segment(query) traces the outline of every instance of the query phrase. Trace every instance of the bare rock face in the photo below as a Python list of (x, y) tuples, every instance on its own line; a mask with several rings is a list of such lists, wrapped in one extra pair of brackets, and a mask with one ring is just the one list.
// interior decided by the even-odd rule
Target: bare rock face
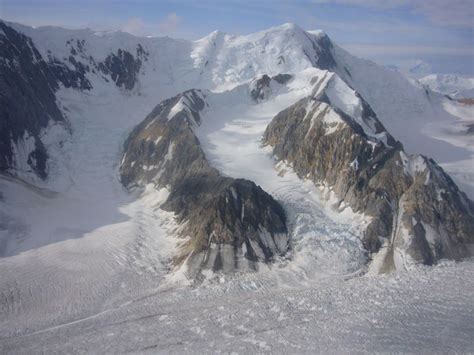
[(293, 77), (292, 75), (288, 74), (280, 74), (270, 77), (265, 74), (259, 78), (255, 80), (251, 83), (250, 95), (253, 101), (258, 102), (262, 101), (266, 99), (270, 96), (272, 90), (272, 86), (276, 84), (283, 85), (289, 82)]
[(166, 187), (171, 193), (162, 208), (173, 212), (184, 227), (180, 235), (186, 239), (174, 261), (178, 265), (185, 263), (188, 268), (188, 277), (199, 278), (203, 269), (228, 272), (257, 269), (257, 261), (269, 262), (277, 256), (285, 254), (289, 247), (289, 243), (284, 210), (272, 197), (251, 181), (220, 176), (219, 172), (209, 164), (197, 138), (192, 130), (202, 122), (199, 112), (205, 108), (205, 96), (201, 91), (191, 90), (164, 101), (158, 105), (143, 122), (136, 127), (125, 144), (125, 152), (120, 171), (122, 182), (129, 187), (154, 183), (157, 188)]
[[(58, 80), (53, 71), (43, 59), (30, 38), (16, 31), (4, 23), (0, 21), (0, 171), (8, 171), (16, 168), (20, 165), (24, 165), (43, 179), (47, 176), (46, 165), (48, 155), (40, 136), (41, 129), (46, 128), (51, 121), (64, 121), (64, 117), (55, 102), (55, 91), (58, 87)], [(25, 140), (29, 142), (29, 146), (24, 148), (28, 152), (24, 162), (15, 161), (15, 151), (26, 144)]]
[(104, 63), (98, 63), (98, 69), (107, 75), (109, 75), (118, 87), (122, 87), (128, 90), (132, 90), (136, 84), (138, 75), (142, 64), (141, 58), (147, 59), (148, 53), (144, 51), (142, 46), (138, 44), (136, 57), (131, 53), (125, 50), (119, 49), (116, 54), (112, 53), (106, 58)]
[(269, 262), (276, 256), (285, 254), (288, 248), (288, 240), (284, 212), (281, 206), (269, 195), (251, 181), (242, 179), (234, 179), (212, 175), (208, 177), (191, 177), (179, 183), (172, 191), (163, 209), (176, 212), (181, 222), (188, 222), (184, 230), (185, 235), (190, 236), (189, 240), (183, 247), (182, 252), (175, 261), (180, 262), (186, 258), (190, 266), (190, 273), (193, 277), (202, 268), (217, 271), (231, 272), (243, 270), (257, 270), (256, 261)]
[[(432, 264), (442, 258), (458, 259), (474, 254), (474, 205), (434, 161), (421, 156), (406, 156), (401, 145), (388, 133), (365, 101), (337, 77), (333, 77), (320, 87), (325, 78), (315, 78), (315, 94), (300, 101), (278, 114), (268, 126), (263, 138), (264, 144), (272, 146), (274, 155), (290, 164), (301, 178), (311, 179), (315, 184), (327, 186), (339, 197), (341, 206), (348, 203), (354, 211), (366, 214), (371, 220), (363, 237), (364, 246), (374, 255), (379, 252), (378, 271), (386, 271), (416, 263)], [(344, 100), (349, 100), (352, 105), (346, 105)]]
[(329, 37), (324, 33), (319, 34), (316, 39), (310, 36), (305, 33), (312, 45), (314, 52), (317, 54), (315, 58), (311, 58), (309, 54), (305, 53), (312, 62), (315, 67), (320, 69), (327, 70), (332, 70), (338, 66), (334, 58), (333, 53), (333, 45)]
[(467, 125), (466, 134), (469, 135), (474, 135), (474, 124), (469, 124)]

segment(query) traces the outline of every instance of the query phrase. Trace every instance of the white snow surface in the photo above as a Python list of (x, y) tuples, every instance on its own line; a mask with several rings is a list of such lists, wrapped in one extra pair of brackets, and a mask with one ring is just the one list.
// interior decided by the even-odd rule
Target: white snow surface
[[(72, 128), (72, 135), (66, 139), (60, 134), (46, 135), (50, 154), (50, 179), (38, 186), (16, 178), (0, 176), (0, 217), (3, 223), (0, 233), (0, 353), (97, 353), (148, 352), (152, 353), (253, 352), (474, 352), (472, 340), (474, 308), (472, 300), (474, 261), (444, 262), (435, 267), (414, 267), (412, 271), (383, 276), (363, 275), (366, 260), (359, 239), (366, 217), (354, 214), (348, 207), (337, 213), (331, 207), (340, 203), (328, 187), (300, 180), (284, 162), (276, 166), (268, 149), (260, 148), (261, 133), (276, 113), (311, 93), (311, 78), (330, 78), (327, 72), (312, 68), (302, 50), (312, 50), (304, 31), (289, 24), (248, 36), (232, 36), (217, 32), (197, 42), (158, 38), (140, 38), (122, 33), (97, 33), (87, 30), (66, 30), (52, 27), (33, 29), (15, 24), (16, 28), (32, 37), (43, 56), (50, 50), (58, 59), (70, 54), (64, 43), (70, 39), (86, 39), (88, 53), (98, 61), (120, 48), (135, 51), (138, 42), (151, 54), (143, 65), (135, 91), (127, 92), (91, 74), (92, 91), (83, 93), (63, 88), (56, 94)], [(207, 89), (209, 105), (196, 132), (211, 163), (226, 175), (251, 179), (280, 201), (287, 211), (294, 246), (291, 255), (252, 274), (212, 275), (201, 286), (190, 288), (182, 270), (169, 274), (169, 262), (179, 241), (174, 236), (178, 228), (172, 215), (158, 208), (169, 192), (151, 187), (128, 193), (119, 182), (118, 174), (123, 142), (132, 128), (144, 118), (158, 102), (191, 87)], [(414, 149), (411, 133), (434, 149), (428, 154), (446, 164), (448, 171), (463, 171), (454, 177), (474, 186), (472, 149), (457, 135), (441, 135), (442, 127), (469, 118), (459, 105), (426, 94), (424, 90), (375, 64), (352, 57), (335, 47), (336, 60), (350, 71), (352, 79), (337, 73), (371, 104), (377, 114), (393, 134)], [(248, 83), (261, 74), (294, 73), (294, 79), (260, 104), (251, 103)], [(346, 106), (352, 103), (338, 93), (334, 97)], [(311, 31), (308, 35), (319, 37), (324, 33)], [(447, 158), (442, 160), (444, 149), (449, 151)], [(285, 59), (278, 64), (279, 54)]]
[(326, 87), (325, 92), (332, 106), (339, 109), (344, 113), (354, 119), (361, 127), (367, 136), (373, 138), (378, 141), (380, 141), (387, 145), (386, 132), (376, 133), (375, 124), (374, 118), (370, 117), (366, 118), (363, 117), (363, 108), (361, 99), (358, 97), (356, 92), (351, 88), (338, 76), (333, 74)]

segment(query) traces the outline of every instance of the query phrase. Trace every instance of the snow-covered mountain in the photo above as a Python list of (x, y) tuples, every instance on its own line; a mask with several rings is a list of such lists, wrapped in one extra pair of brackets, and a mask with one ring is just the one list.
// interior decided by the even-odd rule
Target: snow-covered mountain
[(474, 78), (461, 76), (454, 74), (431, 74), (418, 79), (421, 83), (427, 86), (432, 90), (443, 94), (448, 95), (454, 99), (473, 98), (474, 96)]
[[(137, 113), (151, 111), (153, 105), (165, 98), (191, 88), (205, 90), (215, 100), (225, 102), (214, 105), (204, 100), (199, 109), (192, 108), (196, 99), (181, 96), (171, 109), (163, 102), (165, 112), (191, 112), (194, 124), (201, 124), (199, 113), (207, 106), (216, 110), (224, 104), (237, 114), (248, 106), (252, 110), (269, 98), (277, 102), (267, 116), (272, 116), (327, 85), (335, 85), (334, 89), (323, 91), (335, 93), (327, 101), (332, 109), (343, 112), (357, 122), (361, 107), (351, 90), (356, 92), (395, 138), (401, 140), (408, 153), (425, 153), (442, 162), (460, 161), (470, 155), (469, 137), (458, 132), (447, 139), (443, 136), (447, 126), (455, 126), (456, 118), (450, 115), (457, 109), (456, 104), (391, 70), (352, 56), (336, 45), (321, 31), (305, 31), (293, 24), (287, 24), (247, 36), (232, 36), (217, 31), (200, 40), (193, 42), (163, 38), (141, 38), (122, 33), (95, 33), (90, 30), (74, 31), (48, 27), (35, 29), (14, 24), (1, 23), (5, 51), (3, 65), (13, 79), (29, 89), (38, 82), (47, 84), (49, 102), (41, 101), (32, 94), (24, 98), (5, 87), (7, 102), (4, 117), (14, 117), (25, 107), (51, 107), (55, 114), (39, 109), (19, 114), (24, 121), (21, 125), (10, 122), (4, 136), (4, 170), (55, 191), (66, 188), (68, 181), (76, 181), (80, 175), (71, 165), (84, 154), (71, 145), (79, 135), (93, 146), (96, 139), (119, 144), (125, 134), (145, 115)], [(172, 161), (172, 152), (177, 148), (169, 145), (160, 156), (157, 152), (160, 136), (155, 134), (144, 152), (144, 141), (137, 142), (136, 152), (126, 151), (122, 164), (130, 164), (131, 174), (122, 172), (122, 182), (143, 185), (156, 180), (158, 170), (163, 174), (163, 162)], [(93, 119), (104, 128), (99, 139), (78, 131), (77, 114), (88, 114), (84, 106), (91, 99), (100, 101), (104, 110)], [(189, 156), (190, 148), (184, 148), (183, 155), (177, 158), (183, 171), (177, 176), (188, 176), (194, 163)], [(174, 184), (183, 182), (174, 174), (157, 184), (172, 193)], [(211, 163), (207, 174), (199, 170), (201, 177), (214, 171), (230, 175)], [(117, 100), (123, 101), (127, 108), (114, 113)], [(334, 182), (324, 179), (317, 182), (327, 184), (332, 191)], [(471, 174), (458, 182), (472, 184)], [(376, 240), (376, 249), (366, 246), (370, 252), (377, 252), (381, 244)], [(86, 185), (90, 188), (98, 183), (90, 179)], [(152, 163), (142, 160), (152, 153)], [(348, 204), (356, 210), (359, 200)], [(358, 125), (371, 127), (373, 123), (362, 122)], [(278, 254), (283, 255), (285, 248), (277, 247)], [(118, 132), (115, 136), (107, 132), (112, 128)], [(35, 79), (30, 73), (48, 78)], [(149, 124), (144, 128), (146, 137), (150, 128)], [(337, 199), (344, 198), (336, 188)], [(170, 208), (179, 216), (183, 211)], [(235, 178), (248, 177), (241, 172)], [(205, 227), (204, 238), (211, 232)], [(89, 157), (100, 154), (92, 150)], [(156, 109), (148, 117), (157, 116)], [(380, 133), (366, 133), (370, 137)], [(384, 144), (394, 146), (385, 139)], [(452, 144), (451, 140), (464, 143)], [(38, 181), (37, 176), (46, 181)]]
[(439, 73), (434, 73), (432, 66), (428, 63), (421, 60), (416, 60), (415, 63), (407, 68), (401, 68), (397, 66), (388, 66), (391, 70), (397, 71), (410, 78), (414, 78), (434, 92), (440, 93), (444, 95), (447, 95), (454, 99), (465, 99), (474, 97), (474, 78), (467, 75)]
[(416, 269), (418, 264), (435, 264), (444, 258), (457, 259), (471, 255), (474, 232), (474, 206), (462, 190), (474, 197), (474, 144), (467, 128), (473, 123), (470, 108), (431, 90), (397, 72), (353, 56), (335, 44), (323, 31), (305, 31), (291, 23), (241, 37), (215, 31), (199, 41), (136, 37), (129, 34), (43, 27), (37, 29), (0, 21), (0, 90), (2, 129), (0, 137), (1, 200), (0, 205), (0, 269), (4, 270), (0, 282), (7, 321), (14, 325), (9, 334), (25, 333), (32, 323), (39, 329), (100, 311), (105, 304), (114, 308), (176, 284), (204, 283), (236, 276), (245, 271), (259, 271), (258, 282), (302, 287), (329, 276), (347, 278), (366, 273)]
[[(181, 41), (168, 38), (139, 38), (123, 33), (95, 33), (89, 30), (76, 31), (53, 28), (34, 29), (17, 25), (12, 26), (33, 39), (35, 45), (42, 57), (54, 70), (59, 71), (56, 81), (64, 86), (75, 87), (82, 85), (86, 94), (93, 85), (93, 92), (109, 93), (123, 91), (144, 96), (149, 100), (150, 110), (157, 101), (191, 88), (209, 89), (215, 91), (226, 90), (265, 74), (272, 76), (282, 73), (295, 73), (310, 67), (333, 70), (365, 98), (391, 133), (403, 142), (407, 150), (412, 153), (422, 153), (433, 157), (442, 163), (455, 161), (459, 156), (469, 157), (471, 153), (463, 149), (469, 143), (463, 143), (463, 148), (453, 147), (453, 141), (464, 137), (445, 135), (446, 129), (461, 129), (470, 117), (460, 116), (457, 107), (445, 109), (445, 100), (410, 82), (397, 73), (365, 60), (354, 57), (336, 45), (321, 31), (306, 32), (291, 23), (258, 33), (239, 37), (216, 32), (196, 42)], [(465, 176), (461, 176), (453, 171), (461, 184), (473, 184)], [(74, 73), (73, 79), (63, 72), (69, 69)], [(436, 123), (436, 132), (425, 133), (427, 129), (433, 128)], [(112, 73), (111, 68), (122, 73)], [(123, 87), (128, 79), (128, 88)], [(411, 130), (405, 129), (409, 123)], [(380, 78), (374, 82), (373, 77)]]
[(408, 68), (407, 73), (410, 76), (417, 78), (425, 77), (426, 76), (433, 73), (432, 65), (422, 60), (416, 60), (414, 64)]

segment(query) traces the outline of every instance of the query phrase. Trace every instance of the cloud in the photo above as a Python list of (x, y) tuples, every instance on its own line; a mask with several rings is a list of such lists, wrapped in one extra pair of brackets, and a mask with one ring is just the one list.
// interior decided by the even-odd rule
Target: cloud
[(178, 26), (182, 20), (176, 13), (170, 13), (163, 22), (162, 22), (158, 24), (158, 28), (163, 32), (169, 33), (173, 33), (176, 32)]
[(150, 25), (148, 25), (143, 19), (136, 17), (134, 17), (129, 19), (121, 29), (125, 32), (140, 36), (141, 35), (149, 29)]
[(320, 4), (334, 4), (347, 5), (360, 6), (369, 7), (388, 8), (392, 8), (404, 5), (406, 5), (408, 1), (406, 0), (385, 0), (387, 1), (381, 0), (313, 0), (313, 3)]
[(428, 17), (434, 23), (442, 25), (449, 25), (470, 27), (474, 27), (474, 3), (470, 0), (432, 0), (428, 1), (418, 0), (414, 1), (415, 5), (414, 11)]
[(128, 20), (121, 28), (122, 31), (130, 33), (134, 35), (141, 36), (157, 36), (170, 35), (175, 33), (178, 29), (178, 25), (182, 22), (182, 18), (175, 13), (170, 13), (164, 20), (156, 23), (146, 22), (142, 18), (138, 17), (133, 17)]
[(474, 6), (472, 0), (384, 0), (313, 0), (313, 3), (320, 4), (333, 4), (359, 6), (363, 7), (384, 9), (407, 8), (412, 12), (426, 17), (433, 23), (440, 25), (467, 27), (474, 27)]

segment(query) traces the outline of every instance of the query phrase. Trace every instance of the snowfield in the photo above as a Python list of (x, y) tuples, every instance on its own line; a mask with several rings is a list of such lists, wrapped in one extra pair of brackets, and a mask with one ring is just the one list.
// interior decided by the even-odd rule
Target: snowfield
[(148, 292), (124, 302), (110, 302), (97, 312), (85, 313), (61, 322), (51, 322), (40, 327), (32, 320), (21, 333), (14, 323), (2, 328), (1, 353), (32, 353), (41, 352), (82, 353), (123, 353), (128, 352), (151, 353), (223, 353), (270, 353), (328, 352), (332, 353), (377, 352), (467, 353), (473, 351), (473, 327), (474, 306), (472, 301), (474, 262), (470, 260), (458, 264), (448, 263), (432, 268), (420, 268), (408, 274), (356, 278), (348, 280), (333, 278), (321, 280), (309, 287), (295, 288), (283, 288), (279, 285), (253, 275), (244, 276), (192, 290), (156, 291), (150, 283)]
[[(367, 257), (359, 238), (367, 218), (353, 213), (348, 206), (340, 214), (331, 208), (336, 199), (328, 188), (299, 179), (286, 164), (276, 165), (268, 149), (261, 146), (261, 137), (268, 123), (278, 112), (310, 94), (309, 80), (316, 74), (324, 75), (301, 56), (301, 49), (309, 50), (307, 39), (295, 25), (286, 25), (242, 38), (216, 32), (195, 43), (168, 39), (142, 39), (123, 34), (95, 34), (90, 31), (73, 31), (50, 28), (35, 30), (18, 26), (37, 42), (43, 54), (49, 49), (61, 56), (68, 53), (60, 44), (72, 35), (86, 37), (97, 60), (120, 45), (131, 48), (141, 39), (151, 54), (133, 92), (126, 92), (96, 76), (91, 79), (94, 88), (90, 93), (61, 88), (56, 97), (70, 124), (71, 136), (56, 128), (49, 131), (50, 179), (40, 184), (0, 175), (0, 353), (191, 353), (410, 352), (474, 352), (474, 260), (443, 262), (434, 267), (415, 266), (413, 270), (380, 276), (367, 273)], [(227, 176), (253, 180), (278, 200), (286, 210), (293, 245), (290, 255), (270, 265), (259, 265), (259, 273), (228, 275), (212, 274), (200, 285), (190, 285), (181, 272), (170, 272), (169, 262), (179, 242), (173, 215), (158, 208), (168, 195), (166, 190), (157, 191), (151, 186), (130, 192), (121, 185), (118, 174), (124, 141), (131, 130), (162, 100), (194, 86), (206, 90), (209, 105), (202, 114), (202, 125), (194, 129), (211, 164)], [(461, 134), (454, 128), (473, 121), (472, 110), (432, 93), (426, 95), (423, 89), (372, 63), (357, 59), (336, 47), (337, 60), (343, 61), (351, 72), (354, 87), (371, 105), (389, 130), (412, 150), (419, 149), (438, 160), (472, 197), (474, 193), (474, 145), (471, 137)], [(281, 74), (282, 67), (267, 59), (285, 55), (283, 72), (295, 75), (287, 86), (274, 86), (264, 102), (252, 102), (249, 95), (252, 80), (262, 74)], [(337, 85), (333, 99), (347, 110), (358, 110), (353, 91)], [(379, 87), (371, 87), (370, 75), (376, 75)], [(251, 69), (243, 63), (248, 61), (256, 63)], [(184, 101), (174, 110), (186, 109)], [(260, 57), (262, 45), (268, 55)], [(308, 32), (313, 36), (321, 36), (321, 32)], [(243, 51), (247, 57), (238, 62)]]

